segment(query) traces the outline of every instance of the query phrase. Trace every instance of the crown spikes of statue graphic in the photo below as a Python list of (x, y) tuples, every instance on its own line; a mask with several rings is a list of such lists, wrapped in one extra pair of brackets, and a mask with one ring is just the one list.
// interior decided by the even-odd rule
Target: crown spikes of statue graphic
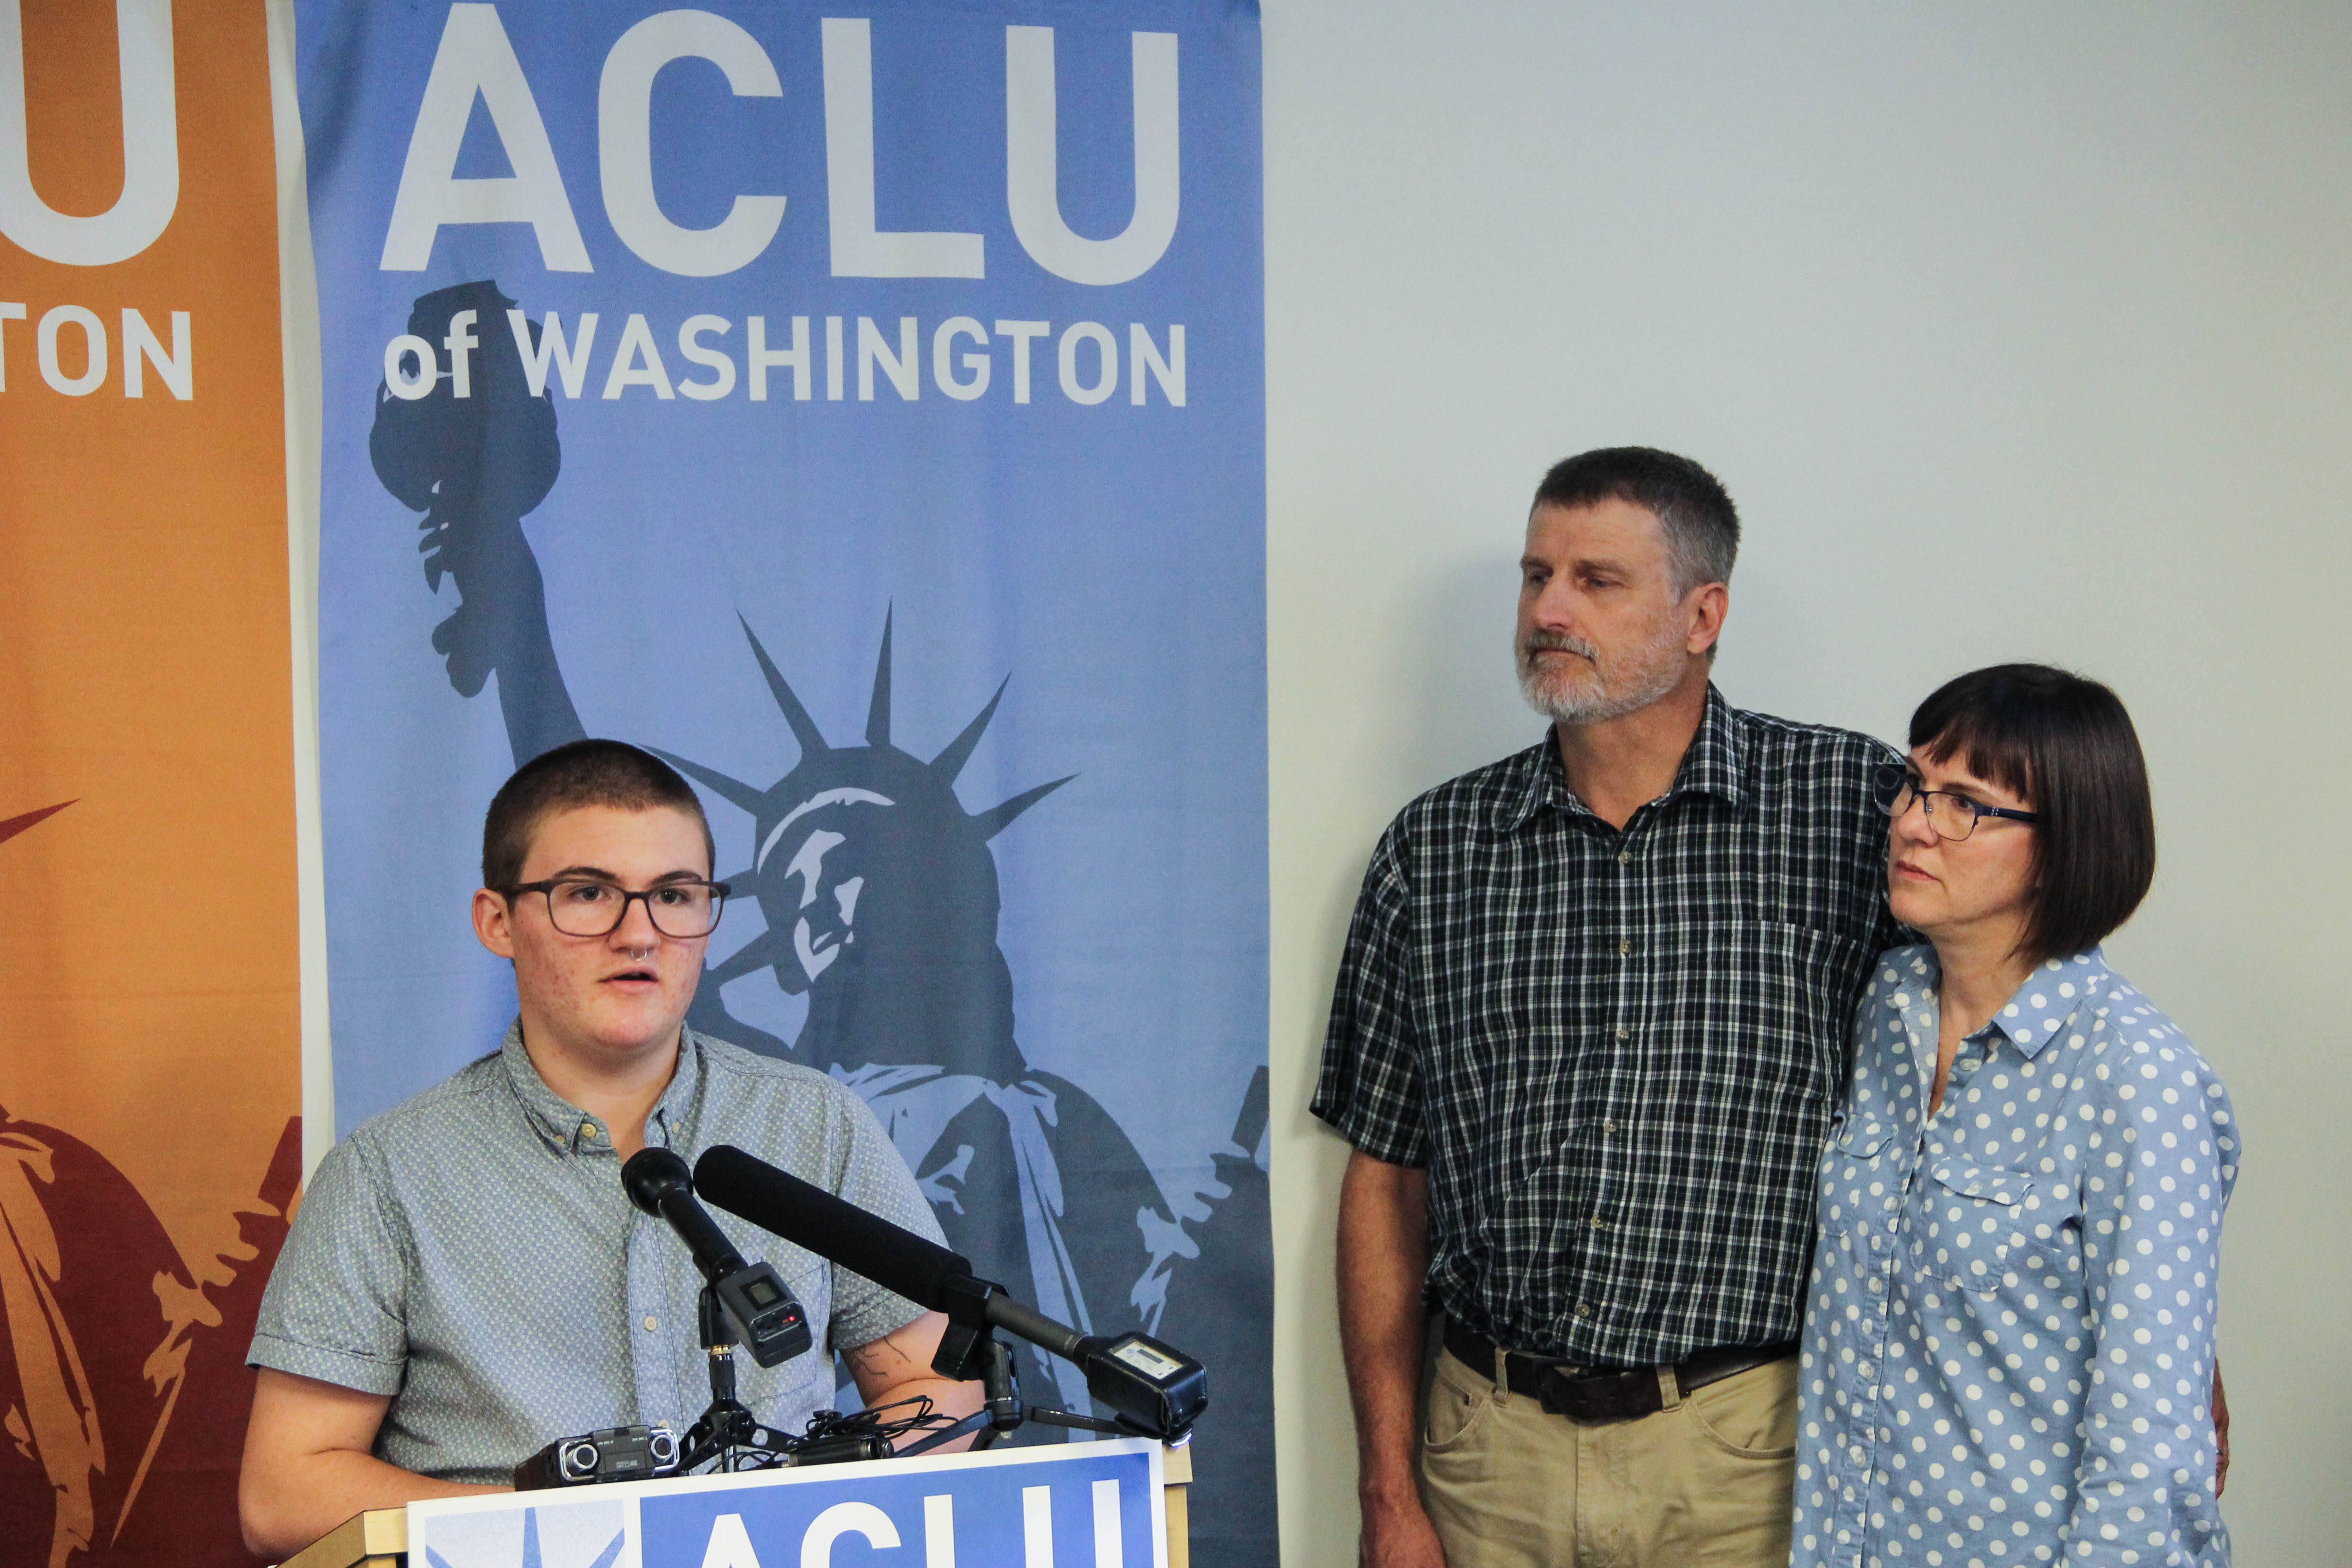
[[(515, 1568), (548, 1568), (541, 1540), (540, 1507), (521, 1508), (521, 1535), (519, 1557), (506, 1557), (494, 1547), (485, 1550), (488, 1542), (504, 1540), (504, 1531), (516, 1511), (499, 1510), (438, 1519), (430, 1526), (439, 1537), (458, 1536), (475, 1548), (470, 1552), (458, 1548), (459, 1561), (455, 1563), (437, 1546), (428, 1545), (425, 1553), (429, 1568), (479, 1568), (502, 1562)], [(628, 1529), (624, 1522), (599, 1552), (581, 1568), (611, 1568), (628, 1542)], [(583, 1523), (620, 1514), (617, 1504), (590, 1504), (570, 1506), (560, 1517)]]
[(786, 991), (812, 993), (811, 1013), (795, 1051), (817, 1064), (924, 1063), (1009, 1083), (1025, 1070), (1013, 1040), (1010, 977), (995, 942), (1000, 894), (990, 840), (1075, 774), (1034, 787), (979, 812), (966, 812), (952, 787), (996, 712), (1010, 676), (962, 731), (928, 763), (898, 747), (891, 737), (891, 619), (887, 614), (862, 747), (832, 747), (745, 622), (744, 632), (780, 711), (802, 747), (798, 764), (764, 791), (668, 752), (659, 754), (754, 819), (752, 866), (723, 879), (756, 901), (768, 929), (709, 971), (705, 983), (719, 987), (768, 966)]

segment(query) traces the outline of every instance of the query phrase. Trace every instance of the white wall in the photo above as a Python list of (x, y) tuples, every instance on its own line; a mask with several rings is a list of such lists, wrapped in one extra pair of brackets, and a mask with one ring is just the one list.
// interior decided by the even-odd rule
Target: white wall
[(2352, 8), (2174, 5), (1442, 5), (1268, 0), (1265, 35), (1276, 1211), (1286, 1562), (1293, 1568), (1353, 1562), (1353, 1460), (1329, 1291), (1329, 1243), (1342, 1147), (1304, 1113), (1345, 919), (1372, 838), (1412, 793), (1536, 738), (1507, 667), (1518, 526), (1544, 465), (1586, 446), (1639, 441), (1696, 455), (1727, 480), (1748, 528), (1718, 679), (1740, 705), (1898, 736), (1912, 705), (1948, 674), (2011, 657), (2059, 661), (2115, 684), (2135, 713), (2157, 779), (2163, 861), (2153, 897), (2109, 952), (2188, 1029), (2233, 1091), (2248, 1148), (2226, 1239), (2222, 1346), (2237, 1421), (2227, 1511), (2245, 1568), (2342, 1561), (2352, 1523), (2352, 1386), (2336, 1321), (2352, 1290), (2352, 1179), (2340, 968), (2351, 801), (2340, 610), (2352, 570)]

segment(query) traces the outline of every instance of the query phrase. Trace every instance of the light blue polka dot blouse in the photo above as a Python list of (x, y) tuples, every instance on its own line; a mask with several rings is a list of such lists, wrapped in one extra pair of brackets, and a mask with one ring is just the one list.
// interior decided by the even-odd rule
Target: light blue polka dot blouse
[(1990, 1024), (1961, 1043), (1940, 1109), (1926, 1113), (1938, 1029), (1937, 958), (1924, 945), (1885, 955), (1857, 1016), (1855, 1072), (1820, 1166), (1819, 1232), (1803, 1342), (1792, 1563), (1856, 1568), (1990, 1568), (2008, 1564), (2227, 1564), (2230, 1548), (2212, 1490), (2216, 1447), (2210, 1413), (2220, 1225), (2239, 1163), (2238, 1133), (2222, 1084), (2177, 1027), (2092, 951), (2039, 967)]

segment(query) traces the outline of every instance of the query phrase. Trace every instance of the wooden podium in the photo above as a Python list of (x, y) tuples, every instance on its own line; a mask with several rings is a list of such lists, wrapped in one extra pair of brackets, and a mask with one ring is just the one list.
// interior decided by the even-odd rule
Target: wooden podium
[[(281, 1568), (407, 1568), (408, 1517), (404, 1507), (365, 1511), (355, 1516), (286, 1561)], [(1190, 1446), (1161, 1449), (1167, 1568), (1189, 1568), (1189, 1486), (1192, 1478)], [(574, 1498), (633, 1484), (619, 1482), (615, 1488), (566, 1489), (520, 1495), (553, 1500)]]

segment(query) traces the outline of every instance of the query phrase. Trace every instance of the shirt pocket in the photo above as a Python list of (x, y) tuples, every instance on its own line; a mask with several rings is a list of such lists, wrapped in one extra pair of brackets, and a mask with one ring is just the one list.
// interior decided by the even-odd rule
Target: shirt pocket
[(1831, 1143), (1832, 1159), (1842, 1157), (1848, 1162), (1865, 1162), (1874, 1160), (1892, 1134), (1892, 1124), (1882, 1115), (1842, 1115), (1832, 1130)]
[[(1673, 1009), (1690, 1018), (1716, 1020), (1714, 1036), (1738, 1040), (1741, 1056), (1738, 1071), (1751, 1081), (1752, 1103), (1813, 1104), (1825, 1115), (1840, 1106), (1848, 1075), (1847, 1050), (1854, 1006), (1874, 956), (1864, 943), (1836, 932), (1777, 920), (1725, 921), (1707, 929), (1695, 954), (1698, 960), (1676, 977)], [(1705, 1062), (1708, 1071), (1719, 1070), (1720, 1062)]]
[(1913, 1264), (1923, 1274), (1944, 1280), (1952, 1287), (1982, 1295), (1998, 1291), (2011, 1270), (2013, 1255), (2026, 1248), (2025, 1207), (2035, 1187), (2030, 1176), (2012, 1169), (1976, 1165), (1952, 1157), (1930, 1162), (1924, 1196), (1926, 1210), (1913, 1241)]
[[(1832, 1126), (1821, 1155), (1818, 1186), (1824, 1222), (1843, 1222), (1860, 1206), (1875, 1214), (1885, 1206), (1878, 1199), (1885, 1189), (1884, 1178), (1874, 1169), (1891, 1137), (1892, 1128), (1883, 1118), (1855, 1116), (1843, 1112)], [(1865, 1196), (1872, 1199), (1865, 1207), (1861, 1204)]]
[(2083, 1264), (2082, 1238), (2083, 1205), (2080, 1188), (2063, 1176), (2044, 1176), (2030, 1186), (2017, 1213), (2016, 1238), (2007, 1260), (2007, 1272), (2017, 1274), (2029, 1291), (2037, 1287), (2060, 1291), (2081, 1287)]
[(1886, 1251), (1895, 1202), (1887, 1196), (1894, 1188), (1879, 1162), (1887, 1151), (1894, 1129), (1883, 1116), (1854, 1114), (1849, 1111), (1834, 1124), (1822, 1155), (1818, 1218), (1823, 1238), (1832, 1238), (1857, 1259)]

